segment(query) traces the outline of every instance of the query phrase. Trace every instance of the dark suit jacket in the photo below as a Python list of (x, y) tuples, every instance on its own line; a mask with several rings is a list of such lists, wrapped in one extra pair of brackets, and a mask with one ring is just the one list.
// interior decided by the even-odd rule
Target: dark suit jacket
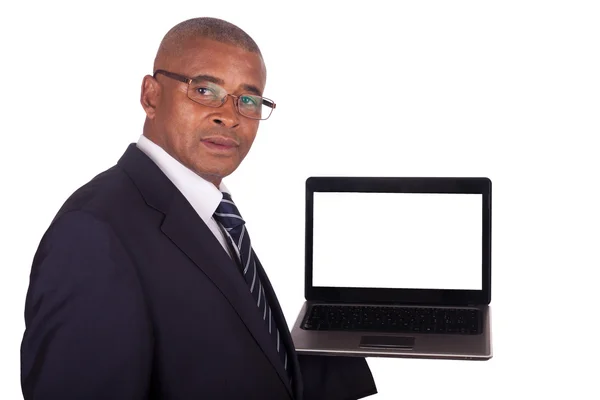
[[(65, 203), (43, 237), (33, 262), (25, 308), (26, 327), (21, 348), (21, 381), (25, 399), (104, 400), (165, 399), (176, 400), (209, 399), (358, 399), (378, 392), (365, 359), (340, 357), (298, 356), (291, 350), (291, 364), (294, 384), (290, 385), (247, 287), (236, 265), (181, 193), (149, 158), (132, 144), (114, 167), (102, 173), (74, 193)], [(283, 333), (283, 341), (290, 350), (293, 346), (281, 308), (263, 269), (258, 267), (275, 318)]]

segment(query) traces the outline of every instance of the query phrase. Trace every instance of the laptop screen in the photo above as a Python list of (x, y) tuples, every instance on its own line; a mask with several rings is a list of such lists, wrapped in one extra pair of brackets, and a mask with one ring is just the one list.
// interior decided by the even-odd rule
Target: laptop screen
[(413, 193), (315, 192), (313, 202), (313, 256), (312, 263), (313, 285), (319, 287), (384, 288), (396, 289), (441, 289), (482, 290), (482, 195), (471, 193)]

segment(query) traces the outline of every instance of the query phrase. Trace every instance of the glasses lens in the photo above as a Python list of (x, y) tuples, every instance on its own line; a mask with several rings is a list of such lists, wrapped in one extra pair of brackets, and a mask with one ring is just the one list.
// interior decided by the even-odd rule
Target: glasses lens
[(263, 120), (269, 118), (273, 108), (270, 106), (271, 102), (264, 99), (259, 96), (248, 94), (242, 94), (238, 100), (238, 108), (241, 114), (247, 117), (254, 119), (261, 119)]
[(209, 81), (203, 81), (192, 81), (188, 87), (188, 96), (191, 100), (210, 107), (218, 107), (221, 105), (226, 94), (225, 90), (221, 87)]

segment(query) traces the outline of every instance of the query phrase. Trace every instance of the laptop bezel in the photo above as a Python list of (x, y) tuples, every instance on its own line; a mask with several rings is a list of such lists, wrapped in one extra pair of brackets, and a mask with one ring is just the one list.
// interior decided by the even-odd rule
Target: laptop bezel
[[(305, 300), (310, 301), (341, 303), (402, 304), (471, 306), (491, 304), (491, 180), (486, 177), (333, 177), (313, 176), (306, 179), (305, 242)], [(313, 244), (312, 240), (314, 192), (369, 192), (392, 193), (473, 193), (482, 195), (482, 290), (402, 289), (334, 287), (313, 287), (313, 262), (312, 258)]]

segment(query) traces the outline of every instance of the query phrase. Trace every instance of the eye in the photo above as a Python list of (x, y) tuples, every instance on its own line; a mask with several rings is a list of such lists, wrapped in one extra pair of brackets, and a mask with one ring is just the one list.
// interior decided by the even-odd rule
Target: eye
[(258, 97), (256, 96), (242, 95), (240, 98), (241, 103), (246, 106), (250, 106), (253, 107), (258, 105), (259, 104)]
[(205, 87), (198, 87), (194, 89), (196, 93), (197, 94), (201, 96), (215, 96), (215, 95), (214, 91), (209, 88)]

